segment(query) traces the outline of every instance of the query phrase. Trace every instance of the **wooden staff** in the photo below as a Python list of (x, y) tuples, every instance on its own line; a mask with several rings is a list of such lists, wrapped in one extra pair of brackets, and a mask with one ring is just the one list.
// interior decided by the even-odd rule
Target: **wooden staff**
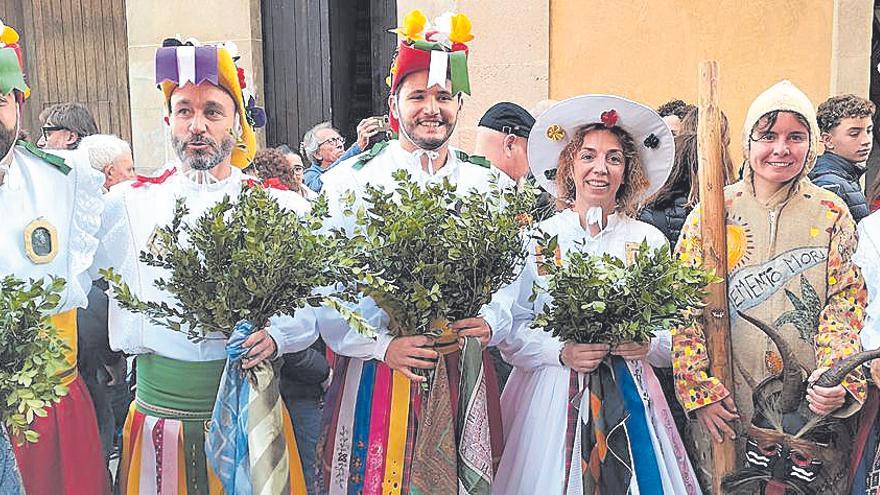
[[(734, 390), (730, 344), (730, 325), (727, 294), (727, 254), (726, 219), (723, 189), (725, 185), (725, 169), (722, 159), (721, 116), (718, 104), (718, 90), (719, 70), (717, 61), (704, 61), (700, 65), (699, 108), (697, 137), (701, 215), (701, 232), (703, 243), (702, 259), (704, 268), (714, 272), (722, 281), (710, 285), (702, 320), (710, 364), (710, 374), (720, 380), (730, 392), (732, 400)], [(735, 444), (730, 439), (720, 444), (713, 442), (712, 472), (713, 494), (721, 494), (720, 484), (724, 476), (735, 468)]]

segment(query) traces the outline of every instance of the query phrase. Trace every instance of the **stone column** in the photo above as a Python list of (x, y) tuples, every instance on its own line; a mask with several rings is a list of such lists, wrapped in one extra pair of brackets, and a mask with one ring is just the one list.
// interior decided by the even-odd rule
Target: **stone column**
[(869, 91), (871, 70), (878, 70), (870, 65), (873, 15), (873, 3), (861, 0), (834, 0), (830, 76), (830, 96), (850, 93), (867, 98)]

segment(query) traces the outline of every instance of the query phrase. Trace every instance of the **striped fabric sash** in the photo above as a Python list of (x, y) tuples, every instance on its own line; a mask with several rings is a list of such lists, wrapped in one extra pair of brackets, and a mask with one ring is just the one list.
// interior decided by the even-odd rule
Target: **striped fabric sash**
[(638, 389), (624, 359), (617, 357), (611, 357), (616, 380), (627, 412), (626, 429), (629, 436), (630, 445), (638, 447), (631, 450), (640, 494), (663, 494), (662, 482), (660, 472), (654, 452), (651, 434), (648, 428), (644, 405)]
[(660, 424), (669, 439), (675, 454), (675, 461), (683, 484), (687, 491), (687, 495), (696, 495), (700, 493), (699, 484), (683, 443), (676, 426), (671, 412), (658, 379), (650, 365), (644, 365), (642, 369), (646, 391), (652, 400), (655, 422)]
[(290, 469), (291, 464), (284, 434), (284, 404), (281, 398), (278, 378), (271, 363), (263, 362), (251, 370), (252, 378), (251, 390), (248, 395), (247, 440), (253, 494), (268, 495), (290, 493), (291, 474)]
[(493, 460), (491, 438), (489, 426), (487, 388), (483, 367), (483, 354), (480, 342), (475, 338), (466, 336), (461, 354), (461, 378), (459, 392), (457, 414), (458, 475), (459, 487), (459, 494), (476, 495), (490, 495), (493, 476)]
[(422, 419), (423, 413), (423, 409), (426, 408), (427, 394), (422, 392), (422, 386), (420, 383), (410, 382), (410, 410), (407, 425), (403, 464), (402, 491), (405, 494), (410, 494), (411, 483), (413, 472), (411, 468), (416, 450), (416, 438)]
[(392, 377), (391, 406), (391, 413), (388, 426), (388, 441), (383, 488), (383, 493), (391, 495), (400, 495), (403, 487), (403, 481), (404, 459), (406, 451), (408, 424), (411, 418), (410, 405), (410, 396), (411, 384), (408, 378), (398, 371), (393, 371)]
[(259, 494), (264, 495), (290, 492), (291, 465), (284, 434), (285, 410), (281, 400), (277, 376), (272, 364), (264, 362), (247, 371), (241, 369), (241, 359), (248, 353), (242, 344), (255, 329), (251, 323), (244, 320), (238, 323), (227, 341), (226, 350), (228, 356), (213, 411), (211, 423), (204, 449), (214, 471), (219, 478), (226, 493), (241, 495)]
[(580, 380), (576, 371), (570, 369), (569, 374), (569, 383), (566, 420), (565, 453), (564, 459), (565, 473), (563, 486), (568, 486), (570, 477), (573, 454), (575, 443), (575, 437), (578, 432), (580, 402), (582, 397), (580, 386)]
[(389, 423), (391, 409), (390, 405), (392, 385), (392, 371), (388, 366), (378, 365), (376, 371), (376, 376), (371, 415), (372, 419), (370, 425), (363, 491), (364, 495), (381, 495), (384, 477), (386, 454), (388, 445)]
[(369, 361), (364, 364), (360, 383), (357, 394), (357, 402), (355, 410), (349, 473), (349, 493), (361, 493), (363, 489), (367, 449), (371, 421), (372, 401), (377, 363), (376, 361)]
[(337, 427), (333, 441), (333, 454), (330, 467), (329, 478), (326, 482), (329, 489), (329, 495), (342, 495), (347, 494), (350, 463), (350, 456), (352, 445), (352, 431), (351, 426), (354, 422), (356, 402), (356, 396), (361, 377), (364, 361), (357, 359), (349, 360), (343, 388), (337, 422)]

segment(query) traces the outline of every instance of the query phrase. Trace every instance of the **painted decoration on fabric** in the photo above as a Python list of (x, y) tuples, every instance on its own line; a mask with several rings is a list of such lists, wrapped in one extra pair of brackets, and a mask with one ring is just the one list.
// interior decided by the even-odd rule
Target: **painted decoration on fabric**
[(43, 264), (50, 263), (56, 256), (58, 252), (58, 234), (56, 228), (52, 225), (44, 218), (40, 217), (26, 226), (24, 232), (24, 241), (26, 254), (31, 261), (36, 264)]

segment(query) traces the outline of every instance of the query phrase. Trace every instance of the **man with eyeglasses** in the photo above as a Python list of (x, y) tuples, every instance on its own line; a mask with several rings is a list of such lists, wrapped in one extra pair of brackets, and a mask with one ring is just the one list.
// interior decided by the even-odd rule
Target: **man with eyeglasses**
[(370, 138), (380, 132), (380, 122), (376, 119), (371, 117), (362, 120), (357, 127), (358, 140), (345, 150), (345, 138), (328, 122), (319, 123), (305, 133), (301, 146), (302, 156), (309, 161), (310, 166), (304, 170), (303, 176), (305, 185), (314, 192), (320, 192), (323, 186), (321, 175), (340, 163), (362, 152), (367, 148)]
[(41, 135), (37, 142), (37, 146), (44, 149), (67, 150), (77, 149), (82, 138), (93, 135), (98, 133), (97, 125), (92, 115), (84, 104), (73, 102), (56, 104), (46, 108), (40, 114), (39, 119), (41, 123)]

